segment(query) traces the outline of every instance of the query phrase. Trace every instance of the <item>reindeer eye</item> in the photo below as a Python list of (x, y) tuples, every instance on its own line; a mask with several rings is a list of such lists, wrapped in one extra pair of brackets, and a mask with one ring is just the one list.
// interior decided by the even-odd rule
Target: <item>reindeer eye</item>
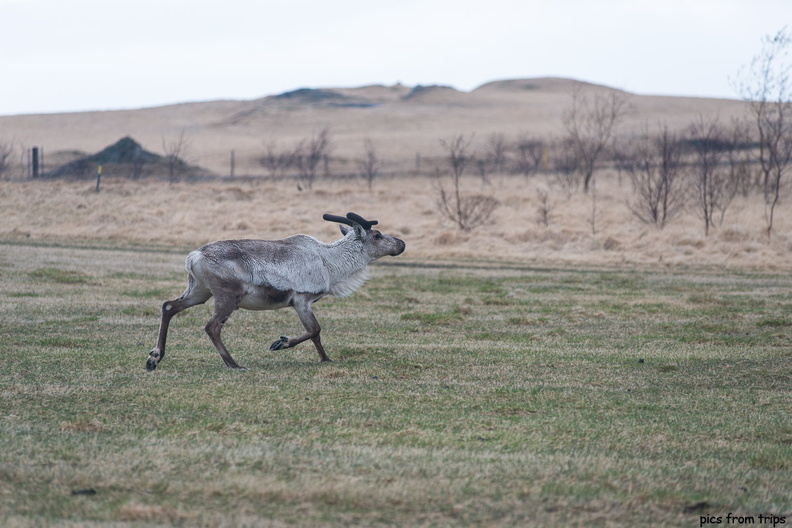
[(382, 239), (382, 235), (380, 233), (376, 233), (374, 237), (377, 241), (378, 240)]

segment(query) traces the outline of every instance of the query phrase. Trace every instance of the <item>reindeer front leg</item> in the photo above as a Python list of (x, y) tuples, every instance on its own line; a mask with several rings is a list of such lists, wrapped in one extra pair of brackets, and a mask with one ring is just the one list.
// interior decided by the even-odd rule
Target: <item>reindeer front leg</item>
[(215, 305), (214, 314), (205, 327), (206, 332), (225, 364), (227, 368), (246, 370), (246, 368), (237, 364), (228, 351), (221, 338), (221, 331), (225, 323), (237, 308), (238, 304), (237, 300), (239, 296), (232, 293), (224, 293), (215, 295)]
[(311, 309), (311, 304), (320, 298), (314, 295), (308, 295), (298, 294), (293, 298), (292, 305), (306, 330), (306, 333), (296, 338), (290, 338), (287, 336), (282, 336), (270, 345), (270, 350), (278, 350), (291, 348), (309, 339), (311, 339), (314, 344), (322, 362), (329, 362), (333, 361), (327, 355), (321, 342), (320, 336), (321, 328), (316, 318)]

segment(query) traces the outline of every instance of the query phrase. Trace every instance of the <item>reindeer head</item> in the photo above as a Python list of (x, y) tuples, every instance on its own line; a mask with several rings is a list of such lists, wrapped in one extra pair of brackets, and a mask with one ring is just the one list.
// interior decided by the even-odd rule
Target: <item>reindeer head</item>
[(328, 214), (323, 214), (323, 219), (345, 225), (338, 226), (345, 237), (349, 232), (354, 230), (354, 236), (358, 239), (363, 242), (363, 247), (371, 262), (385, 255), (396, 256), (400, 254), (405, 250), (406, 244), (400, 239), (380, 232), (371, 228), (379, 222), (375, 220), (369, 221), (351, 211), (344, 217)]

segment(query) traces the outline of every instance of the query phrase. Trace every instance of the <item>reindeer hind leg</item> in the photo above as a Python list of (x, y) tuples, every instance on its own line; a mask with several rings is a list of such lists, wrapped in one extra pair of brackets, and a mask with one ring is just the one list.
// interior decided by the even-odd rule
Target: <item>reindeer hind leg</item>
[(147, 370), (151, 371), (155, 370), (160, 361), (164, 358), (165, 352), (165, 347), (170, 320), (178, 313), (192, 306), (205, 303), (212, 295), (208, 288), (201, 284), (190, 274), (188, 281), (188, 286), (184, 293), (177, 299), (164, 302), (161, 311), (161, 319), (156, 348), (151, 350), (147, 359), (146, 366)]

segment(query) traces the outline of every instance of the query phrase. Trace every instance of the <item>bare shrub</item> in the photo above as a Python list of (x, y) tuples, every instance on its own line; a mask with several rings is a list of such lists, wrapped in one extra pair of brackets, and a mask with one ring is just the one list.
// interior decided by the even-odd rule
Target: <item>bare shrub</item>
[(757, 187), (752, 166), (754, 159), (754, 145), (748, 123), (742, 120), (734, 120), (727, 134), (728, 148), (725, 154), (728, 171), (728, 180), (738, 193), (746, 197)]
[(662, 229), (685, 208), (686, 189), (683, 184), (681, 159), (682, 144), (676, 134), (669, 130), (668, 126), (662, 126), (656, 136), (651, 137), (648, 132), (642, 137), (628, 144), (623, 150), (619, 161), (621, 168), (628, 176), (632, 185), (633, 195), (627, 201), (628, 208), (639, 220)]
[(562, 189), (565, 193), (568, 199), (579, 189), (580, 183), (580, 171), (579, 173), (580, 162), (576, 151), (569, 141), (562, 141), (555, 146), (552, 160), (550, 163), (552, 171), (555, 175), (557, 181)]
[(301, 182), (305, 184), (308, 189), (312, 188), (317, 176), (317, 171), (321, 163), (324, 161), (325, 167), (325, 173), (329, 172), (327, 168), (329, 155), (331, 150), (331, 146), (329, 130), (325, 128), (310, 138), (299, 142), (293, 153), (293, 157), (294, 163), (298, 171), (298, 177)]
[(779, 202), (782, 182), (792, 162), (792, 66), (787, 57), (789, 49), (792, 45), (792, 35), (785, 27), (774, 35), (764, 37), (762, 51), (753, 58), (749, 66), (740, 70), (736, 84), (737, 91), (744, 100), (748, 101), (758, 135), (759, 151), (758, 156), (762, 174), (762, 185), (765, 202), (766, 234), (770, 239), (772, 231), (776, 206)]
[(507, 153), (508, 147), (506, 137), (503, 133), (493, 133), (488, 136), (484, 148), (485, 153), (483, 158), (475, 159), (476, 170), (479, 176), (485, 184), (490, 184), (490, 174), (503, 174), (506, 168)]
[(731, 148), (726, 133), (716, 118), (706, 119), (701, 117), (690, 126), (688, 143), (692, 150), (689, 169), (692, 181), (693, 196), (698, 214), (704, 222), (705, 237), (707, 236), (716, 219), (722, 224), (726, 211), (737, 193), (737, 188), (729, 177), (729, 172), (724, 165), (725, 152)]
[(538, 205), (536, 211), (536, 223), (545, 227), (549, 227), (552, 215), (553, 205), (549, 199), (549, 191), (541, 188), (537, 190)]
[(276, 140), (271, 140), (265, 144), (266, 154), (257, 160), (261, 166), (267, 170), (268, 175), (271, 179), (276, 180), (284, 178), (287, 172), (293, 165), (293, 151), (278, 149)]
[(467, 166), (474, 160), (474, 156), (468, 152), (472, 140), (466, 138), (460, 134), (448, 139), (441, 139), (440, 141), (447, 154), (446, 161), (450, 170), (450, 189), (446, 189), (439, 172), (436, 181), (436, 188), (438, 195), (437, 203), (442, 214), (457, 225), (462, 231), (470, 231), (488, 222), (493, 212), (500, 203), (492, 196), (480, 194), (464, 194), (461, 189), (461, 180)]
[(525, 176), (530, 176), (535, 174), (540, 171), (544, 164), (547, 151), (547, 146), (544, 140), (523, 134), (518, 138), (515, 146), (516, 160), (516, 167), (519, 172)]
[(583, 182), (584, 192), (588, 192), (590, 184), (595, 172), (597, 163), (601, 156), (612, 140), (614, 129), (626, 111), (628, 102), (627, 94), (615, 90), (602, 94), (586, 95), (580, 89), (572, 92), (572, 106), (563, 113), (562, 120), (570, 146), (574, 149), (578, 165), (575, 169), (580, 172)]
[(358, 165), (361, 176), (367, 183), (369, 190), (372, 189), (374, 179), (379, 175), (381, 163), (377, 155), (376, 149), (373, 143), (369, 138), (364, 141), (364, 156), (358, 161)]
[(601, 213), (597, 206), (598, 205), (596, 187), (596, 181), (592, 181), (588, 195), (590, 202), (590, 207), (589, 214), (587, 218), (587, 222), (591, 229), (592, 236), (597, 234), (597, 227), (601, 214)]
[(493, 133), (488, 136), (487, 141), (487, 161), (493, 171), (497, 174), (504, 174), (506, 163), (507, 143), (504, 133)]
[(190, 147), (190, 142), (185, 136), (185, 129), (182, 129), (177, 137), (171, 138), (162, 137), (162, 146), (165, 157), (166, 165), (168, 173), (167, 177), (169, 184), (174, 181), (187, 170), (188, 166), (186, 159), (188, 155)]
[(482, 194), (475, 194), (464, 196), (458, 198), (454, 195), (449, 196), (441, 186), (440, 191), (440, 196), (438, 202), (442, 213), (450, 220), (457, 224), (460, 229), (464, 231), (470, 231), (488, 222), (492, 214), (499, 204), (499, 203), (494, 197)]
[(628, 137), (615, 138), (611, 148), (611, 158), (613, 166), (616, 171), (617, 175), (618, 186), (621, 187), (625, 177), (629, 177), (628, 173), (631, 167), (634, 163), (634, 147), (636, 140), (634, 137), (626, 136)]
[(490, 165), (487, 159), (475, 159), (474, 162), (477, 173), (482, 181), (486, 185), (492, 185), (489, 177), (490, 173)]
[(11, 175), (13, 163), (12, 162), (15, 145), (13, 140), (0, 142), (0, 179), (4, 179), (10, 177)]

